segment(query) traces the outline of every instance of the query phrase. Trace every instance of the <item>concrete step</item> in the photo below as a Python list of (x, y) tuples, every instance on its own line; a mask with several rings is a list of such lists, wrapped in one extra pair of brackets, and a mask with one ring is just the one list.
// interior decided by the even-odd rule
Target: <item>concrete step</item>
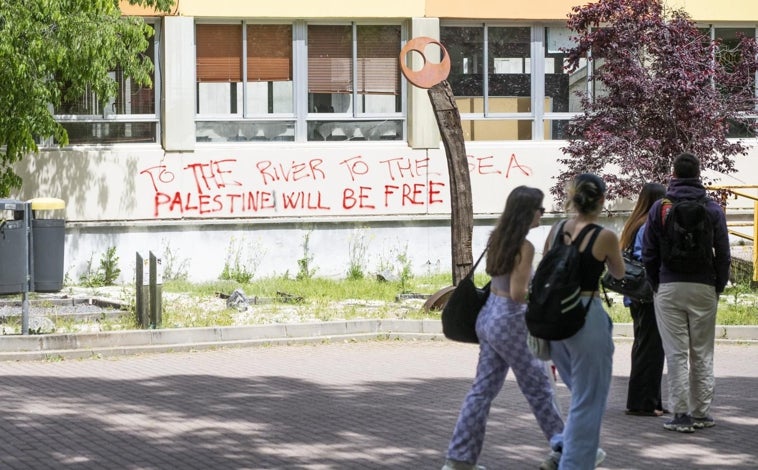
[[(8, 335), (0, 337), (0, 360), (52, 360), (148, 353), (197, 350), (218, 348), (317, 342), (399, 339), (408, 340), (444, 340), (439, 319), (425, 320), (367, 320), (223, 327), (139, 330), (70, 334), (28, 335)], [(717, 326), (717, 341), (746, 342), (758, 342), (758, 326)], [(613, 336), (620, 341), (633, 339), (632, 324), (615, 324)]]

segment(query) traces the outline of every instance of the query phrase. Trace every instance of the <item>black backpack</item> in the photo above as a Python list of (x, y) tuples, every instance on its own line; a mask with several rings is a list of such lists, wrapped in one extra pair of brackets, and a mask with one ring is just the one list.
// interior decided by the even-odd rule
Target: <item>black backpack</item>
[(574, 241), (568, 244), (564, 243), (564, 237), (571, 238), (570, 233), (563, 231), (565, 220), (559, 226), (553, 243), (538, 265), (530, 285), (525, 318), (528, 329), (532, 336), (549, 340), (561, 340), (573, 336), (584, 324), (590, 303), (582, 304), (580, 295), (581, 291), (580, 253), (579, 246), (587, 233), (594, 230), (586, 249), (591, 249), (602, 227), (591, 223), (583, 228)]
[(687, 199), (675, 200), (664, 199), (661, 205), (662, 223), (663, 228), (661, 240), (661, 262), (670, 270), (676, 272), (692, 272), (710, 268), (712, 270), (714, 265), (713, 242), (713, 225), (706, 209), (708, 199), (704, 197), (696, 200)]

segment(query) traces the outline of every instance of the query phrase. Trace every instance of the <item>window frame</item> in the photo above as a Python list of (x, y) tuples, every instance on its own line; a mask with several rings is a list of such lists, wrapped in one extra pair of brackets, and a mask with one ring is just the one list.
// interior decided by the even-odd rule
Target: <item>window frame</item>
[[(753, 29), (753, 38), (758, 41), (758, 26), (754, 23), (727, 23), (709, 22), (707, 23), (696, 23), (695, 26), (701, 30), (708, 29), (708, 38), (712, 41), (717, 39), (716, 30), (728, 30)], [(754, 120), (758, 120), (758, 70), (756, 70), (753, 79), (753, 90), (756, 101), (753, 113), (745, 112), (739, 113)], [(730, 139), (754, 139), (756, 135), (736, 135), (734, 136), (729, 136)], [(714, 82), (712, 86), (717, 86)], [(716, 60), (715, 56), (711, 59)]]
[[(400, 26), (400, 42), (398, 46), (398, 56), (408, 37), (407, 24), (403, 21), (392, 22), (394, 21), (368, 20), (370, 21), (319, 21), (303, 22), (304, 31), (303, 54), (304, 59), (302, 63), (305, 79), (303, 80), (305, 92), (304, 97), (306, 114), (303, 127), (305, 140), (309, 142), (319, 142), (320, 140), (310, 138), (308, 134), (309, 123), (322, 122), (327, 124), (331, 121), (337, 123), (346, 122), (368, 122), (381, 121), (389, 123), (394, 122), (399, 122), (399, 138), (393, 141), (407, 141), (407, 80), (403, 80), (398, 61), (397, 70), (399, 82), (399, 90), (400, 110), (388, 113), (382, 113), (359, 111), (356, 105), (362, 94), (358, 92), (358, 63), (360, 59), (358, 55), (358, 28), (362, 26)], [(351, 26), (351, 91), (350, 95), (352, 110), (340, 113), (334, 112), (321, 113), (311, 111), (308, 107), (309, 96), (308, 75), (308, 26)], [(369, 140), (374, 143), (379, 140)], [(324, 140), (329, 140), (325, 136)]]
[[(524, 142), (535, 141), (558, 140), (564, 139), (545, 139), (544, 135), (546, 122), (561, 121), (568, 121), (582, 113), (578, 112), (559, 112), (545, 111), (544, 101), (546, 97), (545, 59), (547, 47), (546, 28), (565, 28), (565, 24), (553, 22), (535, 22), (465, 21), (441, 21), (440, 25), (441, 35), (443, 29), (447, 27), (482, 28), (482, 60), (483, 64), (482, 83), (482, 97), (483, 101), (482, 112), (461, 112), (461, 121), (531, 121), (531, 140), (507, 140)], [(489, 28), (530, 28), (530, 52), (529, 63), (531, 112), (494, 112), (490, 110), (489, 77), (489, 40)], [(591, 72), (587, 77), (586, 88), (588, 92), (591, 88)], [(475, 140), (470, 142), (488, 142)], [(507, 141), (503, 139), (498, 141)]]
[[(240, 19), (221, 21), (213, 19), (195, 19), (195, 35), (199, 24), (229, 24), (238, 25), (242, 30), (242, 109), (235, 114), (203, 113), (199, 112), (199, 102), (196, 106), (194, 119), (196, 123), (205, 122), (235, 122), (245, 125), (256, 122), (276, 124), (283, 123), (294, 126), (294, 142), (319, 142), (308, 138), (309, 123), (325, 121), (355, 122), (384, 120), (400, 122), (401, 134), (400, 140), (407, 140), (407, 85), (405, 80), (399, 77), (399, 92), (400, 110), (392, 113), (368, 113), (364, 111), (358, 112), (353, 104), (352, 111), (340, 113), (316, 113), (308, 109), (309, 96), (308, 77), (308, 27), (312, 25), (332, 26), (333, 25), (351, 25), (353, 37), (353, 47), (351, 59), (352, 69), (351, 83), (352, 87), (351, 98), (354, 104), (360, 95), (356, 86), (357, 80), (356, 32), (361, 25), (379, 25), (398, 26), (400, 30), (399, 52), (407, 40), (408, 30), (406, 21), (315, 21), (297, 20), (293, 21)], [(247, 56), (247, 30), (249, 25), (263, 25), (267, 24), (292, 25), (292, 113), (252, 113), (248, 108), (247, 71), (248, 67)], [(199, 144), (204, 142), (196, 131), (196, 140)], [(195, 56), (195, 67), (197, 71), (197, 50)], [(196, 98), (198, 82), (196, 78), (195, 83)], [(262, 144), (275, 140), (261, 140)], [(230, 141), (216, 140), (215, 143)], [(195, 48), (197, 48), (197, 38), (195, 37)]]
[[(153, 53), (151, 60), (154, 64), (152, 85), (154, 113), (141, 113), (127, 114), (107, 113), (107, 107), (103, 107), (103, 114), (58, 114), (54, 112), (53, 117), (59, 124), (116, 124), (151, 123), (155, 125), (153, 138), (150, 142), (142, 141), (111, 141), (103, 142), (94, 140), (90, 142), (69, 142), (68, 147), (76, 145), (109, 145), (132, 144), (154, 144), (160, 142), (161, 130), (161, 96), (162, 78), (160, 65), (162, 60), (161, 48), (162, 22), (156, 18), (145, 18), (144, 22), (153, 28), (154, 33), (151, 39), (152, 43)], [(50, 138), (42, 142), (42, 146), (56, 146), (55, 142)], [(117, 95), (124, 90), (119, 87)], [(124, 80), (132, 80), (129, 76)], [(95, 95), (92, 91), (87, 92)]]

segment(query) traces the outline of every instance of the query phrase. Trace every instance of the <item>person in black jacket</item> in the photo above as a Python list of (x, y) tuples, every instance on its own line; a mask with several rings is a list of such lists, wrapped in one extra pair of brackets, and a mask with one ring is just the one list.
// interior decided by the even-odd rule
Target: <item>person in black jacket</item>
[[(706, 197), (706, 191), (700, 179), (700, 166), (698, 158), (689, 153), (682, 153), (674, 159), (673, 172), (665, 198), (656, 202), (650, 210), (643, 240), (642, 258), (652, 287), (655, 292), (654, 301), (658, 325), (667, 361), (669, 389), (669, 404), (673, 409), (674, 417), (663, 425), (666, 430), (690, 433), (697, 429), (712, 427), (716, 424), (710, 414), (715, 382), (713, 367), (716, 316), (719, 294), (723, 291), (728, 280), (731, 259), (728, 234), (724, 210), (718, 203)], [(708, 259), (691, 259), (687, 265), (673, 262), (674, 258), (667, 255), (673, 240), (671, 218), (676, 203), (685, 200), (703, 202), (708, 239), (712, 241), (705, 252)]]

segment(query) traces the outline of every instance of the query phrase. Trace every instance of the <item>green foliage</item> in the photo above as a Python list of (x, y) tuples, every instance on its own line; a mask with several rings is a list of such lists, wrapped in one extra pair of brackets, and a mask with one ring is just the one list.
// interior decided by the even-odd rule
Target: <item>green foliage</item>
[(726, 325), (758, 325), (758, 297), (755, 289), (753, 289), (748, 281), (728, 285), (719, 299), (719, 304), (717, 318), (717, 324)]
[(261, 261), (261, 257), (265, 254), (264, 250), (260, 249), (257, 245), (252, 243), (245, 244), (233, 236), (230, 240), (223, 270), (220, 276), (220, 280), (232, 280), (242, 284), (249, 283), (253, 278)]
[[(139, 85), (150, 86), (150, 75), (154, 64), (143, 54), (154, 31), (140, 17), (122, 17), (117, 2), (110, 0), (76, 1), (52, 0), (0, 1), (0, 111), (0, 197), (8, 197), (13, 189), (21, 186), (22, 182), (12, 167), (29, 153), (37, 151), (36, 139), (53, 138), (63, 146), (68, 142), (67, 132), (54, 119), (52, 110), (61, 106), (64, 102), (79, 98), (89, 89), (95, 92), (104, 103), (114, 96), (117, 88), (115, 80), (109, 73), (119, 67)], [(173, 0), (129, 0), (135, 4), (151, 6), (167, 12), (173, 4)]]
[[(645, 0), (599, 0), (574, 7), (568, 16), (567, 27), (577, 39), (574, 47), (566, 50), (565, 62), (568, 73), (594, 71), (594, 93), (582, 91), (579, 95), (584, 113), (573, 119), (568, 127), (569, 143), (562, 149), (566, 157), (558, 161), (566, 167), (556, 179), (550, 192), (564, 199), (566, 183), (579, 173), (592, 172), (601, 175), (608, 185), (608, 198), (636, 197), (645, 181), (667, 181), (674, 157), (687, 150), (700, 158), (701, 168), (724, 174), (735, 172), (734, 156), (747, 154), (748, 142), (730, 138), (730, 132), (742, 129), (752, 136), (758, 128), (752, 114), (757, 102), (754, 90), (755, 72), (758, 62), (758, 48), (754, 37), (746, 37), (733, 41), (711, 40), (684, 10), (666, 7), (666, 2)], [(706, 172), (703, 178), (706, 186), (712, 181)]]
[(164, 281), (175, 280), (186, 280), (188, 277), (189, 259), (185, 258), (180, 260), (178, 256), (178, 251), (172, 251), (168, 241), (164, 240), (163, 255), (162, 254), (163, 272), (163, 277)]
[(98, 267), (95, 269), (93, 265), (94, 253), (89, 257), (86, 270), (84, 274), (80, 276), (80, 282), (87, 287), (98, 287), (114, 285), (121, 272), (118, 266), (119, 262), (119, 258), (116, 254), (116, 246), (108, 248), (104, 254), (100, 258)]
[(400, 285), (401, 293), (406, 293), (411, 292), (410, 287), (410, 281), (412, 278), (411, 259), (407, 252), (408, 248), (407, 242), (399, 247), (390, 248), (389, 255), (384, 255), (380, 256), (378, 267), (379, 272), (383, 272), (392, 273), (397, 279)]
[(347, 278), (353, 280), (364, 278), (365, 274), (366, 259), (367, 247), (365, 230), (358, 230), (351, 235), (348, 246), (349, 250), (349, 266), (347, 274)]
[(170, 12), (171, 8), (174, 6), (175, 2), (174, 0), (129, 0), (129, 3), (133, 5), (138, 5), (152, 7), (161, 12)]
[(120, 268), (118, 266), (119, 258), (116, 254), (116, 247), (112, 246), (107, 249), (105, 254), (100, 258), (99, 272), (102, 273), (103, 285), (107, 286), (114, 285), (121, 272)]
[[(758, 296), (755, 290), (750, 287), (748, 283), (729, 284), (721, 296), (720, 295), (716, 322), (720, 325), (758, 325)], [(604, 305), (614, 323), (632, 323), (632, 320), (629, 309), (623, 305), (622, 297), (616, 294), (610, 295), (612, 299), (612, 306)]]
[(312, 268), (313, 255), (310, 250), (309, 245), (310, 237), (313, 231), (307, 231), (304, 237), (302, 246), (303, 250), (303, 257), (297, 260), (298, 266), (298, 272), (296, 276), (296, 280), (305, 280), (310, 279), (316, 274), (316, 268)]
[(629, 308), (625, 307), (621, 296), (615, 296), (610, 307), (606, 305), (604, 299), (604, 307), (607, 311), (613, 323), (631, 323), (632, 320)]
[(409, 289), (409, 282), (412, 276), (411, 260), (407, 253), (407, 244), (405, 250), (397, 254), (397, 260), (400, 266), (399, 273), (400, 283), (401, 289), (401, 293), (411, 292)]

